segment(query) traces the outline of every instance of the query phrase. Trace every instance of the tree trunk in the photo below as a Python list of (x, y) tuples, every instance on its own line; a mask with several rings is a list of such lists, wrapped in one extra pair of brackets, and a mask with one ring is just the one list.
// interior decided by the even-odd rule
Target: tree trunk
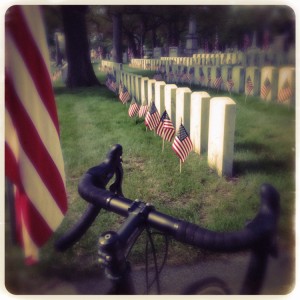
[(112, 55), (113, 61), (118, 63), (122, 63), (122, 14), (117, 12), (112, 14), (113, 26), (113, 48)]
[(152, 29), (152, 48), (158, 47), (157, 46), (157, 40), (156, 29)]
[(68, 73), (66, 83), (67, 87), (73, 88), (74, 87), (86, 87), (100, 84), (95, 74), (91, 63), (87, 33), (85, 19), (85, 14), (87, 10), (87, 6), (73, 5), (62, 6), (62, 12), (66, 46), (66, 56), (68, 64)]

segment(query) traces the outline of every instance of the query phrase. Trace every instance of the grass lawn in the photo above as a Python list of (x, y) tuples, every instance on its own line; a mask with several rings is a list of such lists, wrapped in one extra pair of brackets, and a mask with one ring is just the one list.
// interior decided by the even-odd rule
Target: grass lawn
[[(53, 248), (53, 242), (75, 223), (88, 205), (77, 194), (78, 181), (87, 169), (103, 161), (111, 146), (119, 142), (123, 147), (123, 161), (124, 175), (123, 190), (126, 197), (133, 199), (138, 198), (154, 204), (157, 210), (211, 229), (221, 231), (236, 230), (243, 227), (247, 220), (253, 218), (259, 206), (258, 190), (262, 183), (267, 182), (275, 186), (281, 195), (281, 215), (279, 233), (279, 246), (284, 251), (294, 251), (295, 183), (295, 109), (273, 103), (265, 103), (257, 97), (248, 97), (246, 103), (244, 95), (231, 94), (237, 105), (233, 174), (232, 178), (221, 178), (213, 171), (208, 168), (206, 154), (201, 156), (191, 153), (182, 167), (182, 173), (179, 175), (179, 160), (171, 148), (171, 143), (166, 142), (162, 152), (162, 139), (146, 129), (142, 120), (129, 118), (127, 112), (129, 106), (121, 104), (117, 97), (104, 86), (70, 90), (65, 87), (59, 81), (55, 85), (55, 91), (60, 124), (62, 146), (65, 166), (69, 204), (69, 210), (62, 224), (53, 237), (41, 251), (41, 263), (28, 269), (23, 266), (22, 251), (11, 245), (8, 225), (6, 229), (6, 269), (7, 283), (13, 280), (16, 288), (22, 289), (29, 273), (41, 280), (59, 274), (76, 274), (86, 276), (98, 269), (97, 258), (97, 237), (105, 230), (117, 229), (122, 219), (110, 213), (102, 212), (88, 232), (74, 247), (63, 253), (57, 253)], [(192, 262), (209, 254), (202, 251), (171, 241), (168, 261), (175, 264)], [(133, 249), (131, 260), (136, 264), (144, 262), (144, 246), (143, 238)], [(146, 76), (152, 77), (153, 72), (130, 69), (124, 65), (124, 69)], [(226, 92), (217, 92), (207, 91), (213, 96), (229, 96)], [(94, 65), (100, 80), (103, 84), (105, 75), (99, 73)], [(162, 242), (158, 240), (158, 247), (163, 248)]]

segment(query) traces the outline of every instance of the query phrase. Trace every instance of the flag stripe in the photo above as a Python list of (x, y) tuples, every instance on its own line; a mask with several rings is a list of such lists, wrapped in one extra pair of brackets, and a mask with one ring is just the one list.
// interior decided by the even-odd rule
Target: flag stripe
[(25, 194), (19, 194), (17, 198), (16, 206), (19, 211), (18, 213), (22, 216), (22, 221), (26, 227), (26, 231), (30, 234), (31, 238), (36, 245), (40, 247), (48, 240), (52, 233), (52, 231), (39, 212), (33, 205)]
[[(49, 71), (41, 54), (36, 42), (33, 37), (28, 27), (24, 16), (19, 7), (15, 6), (10, 14), (14, 14), (12, 23), (6, 25), (11, 27), (10, 28), (11, 37), (14, 41), (16, 47), (20, 52), (24, 61), (25, 62), (33, 80), (41, 99), (42, 100), (50, 115), (58, 133), (59, 133), (58, 119), (53, 93), (51, 81), (49, 76), (40, 76), (43, 74), (49, 74)], [(11, 51), (15, 47), (10, 47)]]
[[(24, 149), (25, 152), (39, 173), (43, 181), (46, 185), (55, 200), (63, 212), (66, 212), (68, 203), (60, 201), (61, 197), (66, 197), (65, 190), (65, 184), (58, 169), (41, 140), (32, 121), (26, 112), (19, 97), (15, 94), (8, 77), (6, 80), (7, 85), (6, 92), (6, 99), (11, 99), (6, 102), (6, 107), (13, 121), (14, 126), (17, 132), (20, 143)], [(9, 88), (11, 92), (7, 95)]]
[[(15, 205), (16, 209), (20, 210), (20, 212), (25, 211), (27, 215), (25, 222), (32, 237), (37, 245), (41, 246), (50, 236), (52, 232), (45, 220), (38, 211), (33, 205), (28, 198), (24, 193), (24, 188), (22, 183), (20, 179), (20, 173), (18, 172), (17, 163), (13, 150), (9, 147), (8, 143), (5, 143), (5, 153), (6, 157), (9, 156), (9, 159), (5, 161), (5, 166), (6, 170), (9, 169), (9, 173), (5, 173), (12, 178), (18, 184), (19, 188), (19, 192), (22, 197), (17, 197)], [(49, 216), (50, 219), (52, 217), (52, 213)], [(38, 224), (38, 226), (35, 225)]]
[[(12, 45), (11, 54), (14, 58), (14, 63), (12, 69), (13, 74), (15, 74), (13, 80), (7, 73), (6, 75), (7, 81), (9, 78), (9, 82), (7, 82), (10, 86), (9, 90), (14, 90), (17, 95), (19, 99), (22, 99), (22, 103), (37, 130), (39, 135), (52, 158), (55, 161), (59, 160), (62, 161), (62, 155), (60, 145), (59, 137), (55, 126), (52, 119), (49, 115), (47, 110), (42, 101), (34, 83), (29, 79), (31, 79), (30, 72), (25, 65), (19, 53)], [(58, 164), (57, 166), (62, 177), (65, 177), (63, 164)], [(25, 83), (23, 85), (13, 84), (13, 81), (18, 82), (25, 81), (21, 76), (26, 78), (26, 84)], [(29, 93), (25, 91), (31, 91)], [(48, 137), (51, 136), (51, 139)]]
[[(15, 178), (18, 179), (19, 189), (27, 195), (32, 203), (41, 214), (52, 229), (55, 230), (59, 225), (63, 217), (62, 211), (53, 199), (47, 188), (34, 167), (23, 150), (21, 145), (17, 146), (13, 144), (14, 140), (9, 137), (11, 136), (6, 136), (6, 144), (10, 151), (8, 152), (11, 157), (13, 157), (11, 164), (16, 164), (18, 156), (20, 162), (18, 171), (14, 171)], [(6, 114), (6, 126), (10, 127), (13, 126), (9, 114)]]

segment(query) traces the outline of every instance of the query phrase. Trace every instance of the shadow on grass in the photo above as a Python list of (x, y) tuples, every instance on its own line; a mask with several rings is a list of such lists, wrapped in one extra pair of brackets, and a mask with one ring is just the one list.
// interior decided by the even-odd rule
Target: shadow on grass
[(245, 142), (241, 143), (235, 143), (234, 147), (235, 151), (239, 152), (240, 151), (250, 151), (258, 154), (265, 151), (269, 151), (270, 150), (269, 147), (264, 144), (255, 142)]
[(290, 163), (288, 160), (273, 160), (264, 159), (260, 159), (253, 161), (254, 160), (248, 161), (234, 161), (233, 164), (233, 172), (234, 176), (238, 176), (247, 174), (252, 173), (256, 173), (277, 174), (275, 173), (280, 174), (287, 171), (291, 170)]

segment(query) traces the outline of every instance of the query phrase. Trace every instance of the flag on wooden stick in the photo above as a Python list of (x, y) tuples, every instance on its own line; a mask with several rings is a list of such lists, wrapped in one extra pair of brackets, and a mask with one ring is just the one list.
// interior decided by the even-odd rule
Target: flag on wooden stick
[(288, 100), (292, 97), (293, 93), (290, 85), (288, 81), (288, 79), (286, 79), (283, 85), (279, 91), (278, 96), (278, 101), (281, 103), (287, 102), (287, 100)]
[(265, 78), (267, 79), (265, 79), (263, 84), (261, 88), (261, 94), (264, 99), (266, 99), (268, 95), (271, 90), (271, 83), (268, 77)]
[(126, 85), (123, 85), (120, 92), (119, 97), (120, 101), (124, 104), (129, 101), (131, 97), (126, 87), (124, 86)]
[(148, 111), (148, 105), (146, 104), (142, 105), (141, 106), (138, 113), (139, 118), (141, 118), (145, 116), (146, 116), (146, 115)]
[(139, 106), (136, 102), (136, 101), (134, 96), (129, 107), (128, 114), (130, 118), (131, 116), (131, 118), (138, 114), (139, 110)]
[(160, 116), (155, 105), (154, 101), (152, 101), (150, 108), (146, 115), (145, 120), (145, 125), (151, 130), (155, 129), (158, 125), (160, 121)]
[(249, 95), (253, 89), (254, 87), (253, 83), (250, 76), (248, 76), (246, 83), (246, 89), (247, 95)]
[(193, 147), (192, 142), (183, 124), (181, 124), (173, 142), (172, 147), (172, 148), (177, 155), (180, 159), (181, 162), (184, 162), (191, 151), (192, 151)]
[(169, 117), (168, 113), (165, 110), (161, 117), (160, 122), (156, 130), (157, 134), (163, 138), (163, 139), (169, 141), (170, 143), (175, 133), (175, 130), (172, 122)]
[(49, 69), (49, 54), (41, 12), (38, 6), (13, 6), (6, 12), (5, 29), (6, 46), (5, 67), (5, 174), (14, 185), (14, 195), (16, 214), (16, 230), (17, 238), (23, 248), (27, 265), (38, 261), (38, 249), (46, 243), (60, 224), (67, 210), (67, 202), (64, 166), (59, 136), (59, 125)]

